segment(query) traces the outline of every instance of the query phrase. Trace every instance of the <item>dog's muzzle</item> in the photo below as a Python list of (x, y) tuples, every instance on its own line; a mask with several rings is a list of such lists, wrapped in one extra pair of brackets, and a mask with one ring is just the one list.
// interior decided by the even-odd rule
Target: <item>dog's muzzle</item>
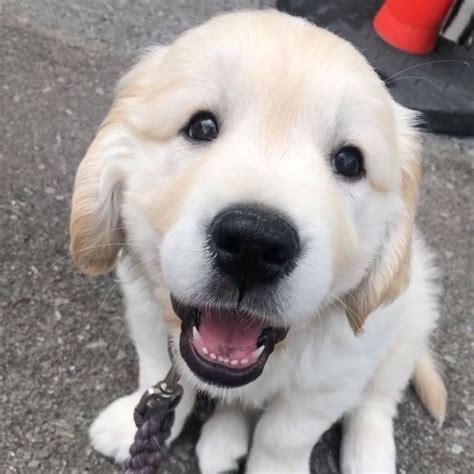
[(219, 386), (232, 387), (245, 385), (260, 376), (268, 359), (276, 344), (286, 337), (288, 328), (268, 322), (278, 320), (272, 314), (261, 314), (270, 291), (276, 288), (275, 283), (294, 269), (300, 250), (300, 241), (295, 227), (279, 213), (262, 205), (242, 204), (226, 208), (214, 218), (208, 229), (208, 248), (213, 260), (213, 278), (217, 285), (205, 295), (201, 295), (200, 301), (209, 301), (208, 304), (194, 306), (182, 303), (172, 295), (173, 309), (182, 321), (180, 340), (180, 352), (187, 365), (203, 381)]

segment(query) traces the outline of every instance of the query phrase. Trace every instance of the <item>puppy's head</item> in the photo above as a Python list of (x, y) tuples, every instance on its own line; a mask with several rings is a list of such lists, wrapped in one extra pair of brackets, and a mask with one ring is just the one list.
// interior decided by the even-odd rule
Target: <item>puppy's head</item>
[(409, 277), (411, 236), (419, 176), (418, 147), (409, 125), (409, 114), (394, 103), (376, 74), (352, 45), (304, 21), (275, 12), (248, 12), (220, 16), (185, 34), (168, 48), (152, 48), (120, 82), (116, 101), (78, 170), (71, 213), (71, 252), (78, 266), (90, 274), (109, 271), (121, 247), (134, 259), (153, 289), (168, 288), (165, 305), (175, 341), (188, 367), (203, 382), (227, 386), (245, 385), (260, 375), (271, 352), (293, 326), (307, 325), (323, 308), (335, 303), (343, 305), (354, 332), (359, 332), (368, 313), (392, 300), (406, 287)]

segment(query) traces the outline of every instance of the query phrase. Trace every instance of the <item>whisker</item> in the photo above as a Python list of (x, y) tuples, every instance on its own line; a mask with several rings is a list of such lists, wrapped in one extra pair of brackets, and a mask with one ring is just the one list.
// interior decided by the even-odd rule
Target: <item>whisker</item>
[(401, 74), (417, 68), (420, 67), (428, 65), (444, 63), (459, 63), (464, 65), (470, 68), (472, 67), (469, 62), (459, 60), (451, 59), (453, 60), (446, 59), (448, 60), (441, 60), (429, 61), (411, 66), (404, 69), (398, 72), (387, 78), (384, 82), (386, 82)]
[[(119, 347), (120, 342), (126, 327), (126, 322), (125, 322), (122, 317), (122, 326), (119, 334), (116, 340), (114, 347), (113, 346), (110, 352), (111, 354), (110, 361), (112, 358), (112, 353), (116, 352)], [(135, 295), (131, 304), (132, 308), (134, 306), (136, 301), (143, 291), (143, 287), (139, 287), (139, 288)], [(142, 265), (142, 262), (138, 262), (138, 263), (134, 265), (129, 269), (132, 270), (141, 265)], [(117, 286), (120, 282), (116, 282), (112, 289)]]
[(425, 81), (429, 83), (437, 89), (441, 91), (444, 89), (432, 80), (428, 78), (417, 76), (404, 76), (402, 77), (396, 78), (389, 80), (385, 81), (386, 85), (394, 83), (401, 80), (408, 79), (413, 79)]
[(98, 234), (97, 234), (96, 238), (103, 237), (107, 235), (108, 234), (110, 234), (119, 230), (125, 230), (126, 228), (125, 224), (120, 226), (118, 226), (111, 229), (109, 229)]
[[(120, 247), (125, 245), (123, 243), (109, 243), (105, 244), (102, 244), (85, 248), (75, 253), (80, 254), (88, 251), (102, 248), (109, 247), (119, 246)], [(126, 245), (128, 243), (138, 247), (155, 249), (153, 245), (145, 242), (133, 241), (127, 241), (125, 244)], [(69, 255), (65, 255), (60, 258), (52, 263), (51, 266), (53, 266), (63, 261), (64, 259), (69, 258)]]
[[(110, 359), (108, 360), (112, 360), (112, 353), (117, 351), (118, 347), (119, 349), (119, 344), (123, 335), (126, 325), (124, 320), (118, 336), (116, 339), (116, 341), (114, 347), (111, 349), (110, 354)], [(117, 357), (117, 354), (114, 355)]]
[(335, 297), (336, 302), (342, 306), (343, 307), (352, 323), (356, 325), (356, 327), (360, 327), (360, 326), (362, 322), (360, 316), (356, 313), (339, 298)]
[(115, 288), (119, 285), (119, 281), (116, 281), (111, 287), (109, 291), (107, 293), (104, 299), (99, 306), (99, 312), (101, 311), (109, 297)]

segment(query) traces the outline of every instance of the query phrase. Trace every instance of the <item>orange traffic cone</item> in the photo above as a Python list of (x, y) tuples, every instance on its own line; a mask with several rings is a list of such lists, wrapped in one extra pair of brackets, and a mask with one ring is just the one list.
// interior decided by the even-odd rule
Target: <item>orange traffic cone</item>
[(425, 54), (430, 52), (434, 49), (439, 31), (455, 0), (386, 0), (376, 15), (373, 22), (375, 30), (379, 36), (393, 47), (412, 54)]

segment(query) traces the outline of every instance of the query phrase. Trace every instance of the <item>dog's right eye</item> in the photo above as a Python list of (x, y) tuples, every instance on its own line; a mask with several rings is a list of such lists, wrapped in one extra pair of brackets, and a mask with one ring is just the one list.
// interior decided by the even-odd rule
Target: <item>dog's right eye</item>
[(186, 135), (193, 140), (200, 141), (211, 141), (218, 137), (218, 126), (216, 117), (212, 113), (208, 112), (199, 112), (192, 117), (185, 128)]

